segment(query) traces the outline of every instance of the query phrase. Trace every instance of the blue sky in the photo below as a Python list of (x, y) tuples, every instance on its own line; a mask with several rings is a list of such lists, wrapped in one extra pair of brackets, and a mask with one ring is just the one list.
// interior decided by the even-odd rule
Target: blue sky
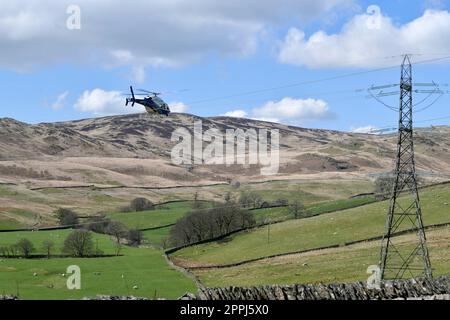
[[(126, 10), (118, 0), (92, 1), (60, 1), (6, 0), (0, 11), (0, 81), (2, 89), (0, 104), (0, 117), (10, 117), (30, 123), (60, 121), (132, 112), (130, 108), (125, 108), (121, 94), (132, 84), (136, 87), (159, 91), (175, 91), (163, 97), (174, 109), (202, 116), (233, 115), (270, 120), (301, 126), (349, 131), (357, 129), (395, 126), (397, 114), (368, 98), (364, 90), (373, 84), (398, 83), (399, 68), (392, 69), (333, 80), (272, 90), (266, 89), (400, 64), (403, 52), (414, 53), (413, 62), (450, 56), (450, 17), (448, 1), (428, 0), (359, 1), (355, 0), (279, 1), (211, 1), (202, 0), (192, 1), (176, 0), (130, 1)], [(414, 65), (414, 79), (419, 82), (448, 83), (449, 59), (436, 63)], [(417, 125), (450, 124), (449, 95), (445, 95), (429, 109), (416, 114)], [(78, 12), (66, 12), (68, 4), (76, 4), (80, 10), (80, 29), (67, 29), (67, 19)], [(385, 102), (398, 106), (395, 96)], [(447, 120), (423, 121), (448, 116)]]

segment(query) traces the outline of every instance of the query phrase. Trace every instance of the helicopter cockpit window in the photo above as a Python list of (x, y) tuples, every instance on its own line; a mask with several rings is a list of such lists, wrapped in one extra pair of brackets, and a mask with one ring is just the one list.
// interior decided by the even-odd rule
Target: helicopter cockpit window
[(153, 100), (154, 102), (161, 106), (162, 105), (165, 103), (158, 97), (154, 97)]

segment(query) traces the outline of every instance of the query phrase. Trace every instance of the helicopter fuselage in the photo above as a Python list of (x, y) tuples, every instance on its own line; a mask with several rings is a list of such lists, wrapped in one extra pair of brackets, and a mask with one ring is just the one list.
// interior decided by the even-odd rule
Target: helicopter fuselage
[(162, 114), (168, 116), (170, 112), (170, 110), (167, 104), (157, 97), (146, 97), (148, 98), (140, 99), (130, 99), (130, 102), (133, 102), (138, 104), (143, 105), (148, 113), (155, 113)]

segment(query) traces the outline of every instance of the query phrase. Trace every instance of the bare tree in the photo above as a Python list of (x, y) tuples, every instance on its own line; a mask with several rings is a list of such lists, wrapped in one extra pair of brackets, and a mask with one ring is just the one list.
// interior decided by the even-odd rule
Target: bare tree
[(213, 208), (209, 210), (202, 210), (194, 211), (177, 221), (177, 222), (171, 230), (170, 240), (173, 245), (183, 245), (210, 239), (225, 235), (233, 231), (252, 226), (256, 223), (255, 222), (253, 215), (247, 211), (241, 209), (236, 205), (231, 203), (229, 205)]
[(228, 203), (232, 201), (232, 196), (230, 192), (226, 192), (224, 196), (224, 199), (226, 203)]
[(391, 176), (379, 176), (375, 181), (375, 194), (376, 192), (378, 198), (381, 200), (387, 199), (390, 195), (395, 181), (395, 178)]
[(201, 203), (199, 199), (199, 195), (198, 192), (195, 192), (194, 195), (193, 203), (192, 205), (192, 209), (197, 209), (201, 208)]
[(108, 226), (106, 232), (110, 235), (114, 237), (116, 250), (115, 254), (116, 254), (117, 257), (119, 255), (122, 248), (122, 239), (126, 237), (127, 233), (127, 229), (126, 228), (122, 223), (115, 221), (111, 221), (111, 222)]
[(138, 229), (132, 229), (128, 231), (127, 237), (130, 245), (134, 246), (138, 246), (141, 244), (143, 236), (141, 231)]
[(149, 210), (154, 210), (154, 205), (152, 202), (145, 198), (135, 198), (130, 204), (130, 211), (134, 211), (137, 212)]
[(244, 208), (260, 208), (262, 203), (263, 203), (263, 200), (261, 196), (254, 192), (242, 192), (239, 199), (239, 204)]
[(70, 209), (64, 208), (60, 208), (55, 212), (61, 226), (70, 226), (77, 225), (78, 223), (78, 216), (75, 212)]
[(240, 194), (239, 201), (240, 206), (244, 208), (248, 208), (251, 207), (252, 203), (252, 199), (251, 198), (250, 193), (244, 191)]
[(64, 242), (64, 246), (63, 251), (66, 253), (75, 257), (83, 257), (88, 256), (92, 254), (94, 245), (92, 238), (92, 232), (85, 230), (75, 230), (70, 234), (68, 236)]
[(47, 259), (50, 259), (52, 249), (53, 249), (55, 245), (53, 241), (49, 240), (44, 240), (42, 243), (42, 249), (43, 249), (45, 253), (46, 251)]
[(297, 200), (296, 199), (289, 207), (289, 211), (294, 217), (296, 219), (303, 217), (305, 212), (304, 211), (304, 206)]
[(20, 251), (25, 258), (29, 258), (30, 254), (35, 250), (33, 243), (29, 240), (24, 238), (17, 242), (17, 246)]

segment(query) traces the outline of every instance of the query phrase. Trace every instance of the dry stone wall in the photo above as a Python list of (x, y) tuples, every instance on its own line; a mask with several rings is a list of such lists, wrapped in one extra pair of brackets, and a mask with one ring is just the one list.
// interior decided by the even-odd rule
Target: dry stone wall
[(212, 288), (200, 289), (196, 298), (202, 300), (373, 300), (396, 299), (444, 299), (450, 297), (450, 277), (443, 276), (429, 281), (424, 279), (389, 281), (382, 283), (380, 289), (368, 289), (365, 282), (360, 282), (345, 284), (329, 284), (276, 286), (244, 287)]

